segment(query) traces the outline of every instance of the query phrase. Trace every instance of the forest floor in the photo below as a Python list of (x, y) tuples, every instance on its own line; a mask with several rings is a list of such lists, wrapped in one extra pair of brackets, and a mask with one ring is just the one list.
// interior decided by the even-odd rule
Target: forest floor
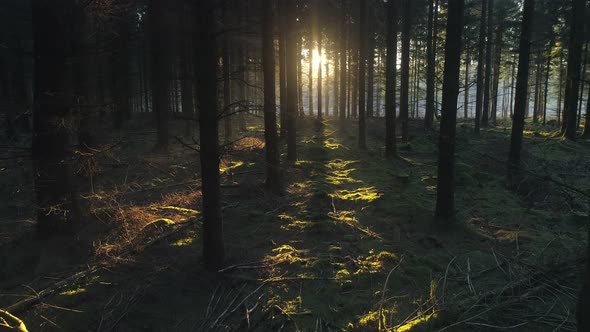
[(433, 220), (436, 186), (436, 133), (425, 133), (418, 122), (412, 124), (412, 143), (400, 145), (400, 159), (390, 161), (383, 159), (384, 120), (369, 120), (368, 150), (361, 152), (356, 148), (356, 126), (349, 122), (343, 131), (336, 122), (326, 121), (319, 132), (311, 119), (300, 123), (297, 163), (284, 166), (285, 195), (278, 197), (264, 192), (263, 131), (254, 118), (241, 139), (223, 157), (223, 209), (227, 267), (217, 273), (206, 272), (201, 265), (199, 166), (197, 153), (175, 139), (167, 153), (150, 150), (155, 134), (142, 132), (140, 122), (100, 143), (99, 149), (77, 153), (76, 169), (84, 219), (73, 234), (39, 242), (34, 235), (30, 162), (25, 148), (3, 147), (0, 171), (2, 198), (0, 212), (0, 305), (22, 318), (31, 331), (491, 331), (509, 328), (520, 331), (575, 331), (575, 302), (586, 244), (588, 197), (575, 192), (590, 189), (590, 143), (563, 141), (542, 127), (526, 132), (523, 171), (509, 186), (505, 162), (510, 130), (501, 125), (475, 136), (467, 125), (459, 126), (457, 154), (457, 217), (450, 226)]

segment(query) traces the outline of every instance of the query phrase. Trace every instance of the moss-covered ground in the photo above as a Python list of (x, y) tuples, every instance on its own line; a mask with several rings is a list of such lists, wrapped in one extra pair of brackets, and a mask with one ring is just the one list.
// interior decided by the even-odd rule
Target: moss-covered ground
[[(523, 173), (508, 180), (506, 164), (510, 129), (499, 126), (475, 136), (467, 125), (458, 127), (456, 219), (448, 224), (433, 219), (436, 188), (436, 134), (422, 131), (420, 123), (412, 123), (412, 142), (399, 145), (400, 159), (383, 159), (384, 128), (381, 120), (369, 120), (367, 151), (356, 149), (356, 125), (326, 121), (318, 132), (312, 120), (303, 120), (298, 141), (298, 162), (283, 165), (283, 197), (265, 193), (262, 130), (254, 119), (245, 135), (223, 159), (223, 214), (228, 267), (215, 274), (202, 269), (199, 209), (198, 155), (176, 143), (167, 154), (148, 150), (143, 136), (124, 134), (123, 142), (87, 159), (81, 158), (78, 178), (88, 221), (73, 234), (42, 242), (35, 240), (30, 222), (5, 222), (1, 228), (0, 307), (7, 307), (91, 266), (97, 269), (18, 313), (32, 331), (478, 331), (510, 330), (527, 331), (575, 330), (575, 299), (584, 250), (589, 199), (569, 188), (590, 189), (590, 145), (586, 142), (565, 142), (543, 128), (528, 128), (525, 139)], [(2, 220), (15, 220), (13, 204), (23, 210), (31, 207), (17, 193), (18, 201), (7, 199)], [(153, 244), (152, 240), (185, 222), (198, 221)], [(2, 172), (23, 172), (7, 166)]]

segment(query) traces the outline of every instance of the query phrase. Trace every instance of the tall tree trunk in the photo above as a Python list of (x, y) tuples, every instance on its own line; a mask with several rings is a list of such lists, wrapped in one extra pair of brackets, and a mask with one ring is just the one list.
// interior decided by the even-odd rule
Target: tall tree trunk
[(399, 0), (389, 0), (387, 7), (387, 36), (386, 71), (385, 111), (386, 122), (385, 151), (386, 157), (391, 158), (397, 156), (396, 133), (396, 102), (397, 68), (398, 14)]
[(484, 103), (481, 126), (485, 128), (489, 126), (490, 110), (490, 99), (492, 68), (493, 26), (494, 26), (493, 19), (493, 10), (494, 0), (486, 0), (489, 2), (488, 5), (487, 34), (486, 47), (486, 59), (485, 72), (484, 95)]
[(585, 122), (582, 137), (585, 138), (589, 138), (590, 136), (590, 88), (589, 86), (588, 91), (586, 107)]
[(426, 99), (425, 120), (424, 124), (426, 129), (432, 129), (434, 120), (435, 104), (434, 106), (435, 82), (435, 68), (436, 64), (435, 61), (434, 39), (433, 35), (434, 25), (434, 4), (433, 0), (429, 0), (429, 6), (427, 30), (427, 63), (426, 86)]
[(464, 119), (468, 119), (469, 115), (469, 97), (470, 83), (469, 78), (470, 71), (469, 73), (471, 58), (470, 49), (468, 48), (467, 50), (465, 66), (465, 73), (464, 94), (464, 103), (463, 107), (464, 115)]
[(72, 15), (76, 5), (73, 0), (56, 2), (45, 0), (32, 0), (32, 11), (35, 67), (34, 91), (35, 95), (35, 106), (33, 112), (33, 142), (32, 151), (34, 175), (34, 184), (36, 203), (37, 235), (42, 238), (47, 237), (71, 227), (76, 221), (76, 207), (72, 187), (69, 161), (69, 130), (62, 124), (66, 122), (71, 104), (72, 86), (70, 74), (72, 70), (70, 62), (73, 36), (64, 22), (74, 22)]
[[(283, 0), (277, 3), (279, 14), (279, 40), (279, 82), (280, 104), (280, 138), (285, 140), (287, 133), (287, 86), (286, 63), (286, 36), (287, 32), (286, 21), (286, 6)], [(312, 101), (311, 96), (310, 99), (310, 113), (311, 115)], [(311, 86), (310, 86), (310, 96), (312, 95)], [(310, 74), (310, 83), (312, 79)]]
[(129, 50), (128, 46), (129, 42), (129, 25), (126, 12), (123, 18), (117, 24), (117, 34), (113, 41), (113, 45), (112, 64), (113, 72), (111, 76), (113, 82), (115, 102), (115, 112), (113, 118), (113, 127), (118, 130), (124, 121), (129, 119), (131, 115), (130, 101), (129, 96)]
[(302, 44), (303, 42), (300, 36), (297, 45), (297, 54), (298, 58), (297, 63), (297, 90), (298, 106), (298, 110), (299, 116), (303, 118), (305, 115), (303, 105), (303, 90), (302, 75), (303, 77), (302, 70), (303, 72), (302, 65), (303, 65), (302, 60), (303, 60), (302, 55)]
[(324, 99), (325, 115), (329, 117), (330, 102), (330, 98), (329, 100), (330, 94), (330, 90), (329, 86), (330, 80), (330, 71), (329, 62), (326, 56), (325, 65), (325, 77), (324, 82), (325, 86), (324, 93)]
[(340, 70), (338, 52), (335, 51), (334, 54), (333, 61), (334, 65), (333, 88), (333, 96), (334, 100), (333, 107), (333, 114), (335, 118), (338, 118), (339, 114), (339, 88)]
[(586, 40), (583, 53), (583, 61), (582, 70), (580, 74), (580, 89), (578, 106), (577, 115), (578, 113), (576, 128), (579, 128), (581, 120), (583, 99), (585, 82), (585, 76), (588, 58), (588, 47), (590, 42)]
[(503, 39), (503, 32), (500, 21), (498, 24), (498, 28), (496, 32), (495, 47), (495, 56), (493, 68), (493, 74), (492, 97), (492, 101), (491, 116), (492, 124), (496, 124), (498, 105), (499, 84), (500, 80), (500, 70), (502, 57)]
[(287, 7), (286, 28), (287, 28), (286, 45), (286, 58), (287, 80), (287, 108), (288, 120), (287, 124), (288, 128), (287, 133), (287, 160), (293, 162), (297, 159), (297, 111), (297, 63), (298, 59), (297, 50), (297, 39), (298, 33), (295, 9), (295, 0), (284, 0)]
[(484, 61), (486, 30), (487, 8), (488, 0), (482, 0), (479, 37), (477, 64), (476, 92), (475, 133), (479, 133), (482, 120), (482, 111), (484, 95)]
[[(323, 80), (323, 74), (322, 61), (320, 61), (318, 65), (317, 84), (318, 96), (317, 105), (317, 117), (320, 121), (323, 117), (323, 100), (322, 102), (323, 94), (322, 88)], [(318, 33), (317, 39), (318, 49), (318, 53), (321, 60), (322, 58), (322, 33), (321, 28), (318, 27), (319, 32)]]
[(179, 38), (179, 49), (181, 53), (180, 57), (182, 74), (181, 75), (182, 113), (185, 118), (185, 127), (184, 132), (185, 136), (190, 136), (192, 132), (193, 121), (188, 120), (194, 117), (194, 90), (195, 92), (191, 71), (192, 73), (192, 64), (191, 59), (193, 59), (193, 53), (191, 49), (191, 41), (195, 38), (187, 38), (192, 30), (191, 23), (192, 20), (187, 19), (186, 14), (182, 14), (182, 25), (181, 38)]
[(402, 141), (407, 144), (409, 137), (408, 124), (409, 118), (409, 98), (410, 64), (410, 44), (411, 22), (411, 0), (403, 0), (402, 28), (401, 73), (400, 107), (400, 116), (402, 135)]
[[(368, 32), (366, 44), (367, 52), (367, 56), (366, 60), (367, 64), (367, 82), (366, 117), (370, 118), (374, 117), (374, 76), (375, 68), (374, 64), (375, 54), (375, 45), (376, 43), (374, 31), (374, 23), (372, 23), (372, 20), (368, 20)], [(374, 16), (370, 13), (366, 14), (371, 17)]]
[[(230, 74), (231, 70), (230, 55), (230, 45), (231, 41), (227, 30), (223, 38), (222, 57), (223, 65), (222, 63), (223, 81), (223, 104), (222, 115), (224, 119), (224, 134), (225, 142), (227, 143), (231, 142), (233, 134), (232, 129), (232, 116), (233, 110), (231, 106), (232, 102), (231, 95), (231, 87)], [(224, 17), (227, 25), (227, 17), (229, 16), (227, 13), (228, 9), (224, 8)]]
[(309, 46), (309, 60), (308, 83), (308, 108), (309, 116), (312, 117), (313, 115), (314, 102), (313, 85), (313, 38), (312, 40), (311, 35), (310, 33)]
[(565, 75), (564, 74), (564, 55), (563, 48), (560, 53), (559, 79), (558, 97), (557, 114), (557, 127), (560, 128), (561, 126), (562, 115), (563, 93), (563, 80)]
[(516, 53), (514, 53), (511, 65), (512, 69), (511, 73), (510, 94), (509, 109), (510, 107), (510, 118), (514, 117), (513, 116), (514, 108), (514, 100), (516, 69)]
[(572, 13), (568, 58), (568, 65), (565, 98), (564, 118), (565, 127), (563, 132), (563, 136), (568, 139), (572, 140), (576, 140), (577, 124), (577, 115), (578, 95), (580, 83), (580, 73), (582, 46), (582, 39), (584, 35), (585, 0), (573, 0)]
[(366, 88), (366, 68), (368, 52), (367, 41), (367, 0), (360, 0), (359, 38), (359, 44), (360, 52), (358, 70), (359, 100), (359, 132), (358, 143), (360, 149), (366, 149), (366, 139), (365, 135), (366, 127), (365, 119), (366, 115), (366, 94), (365, 96)]
[(168, 42), (169, 38), (166, 20), (167, 13), (164, 2), (157, 0), (151, 0), (149, 21), (151, 26), (151, 55), (153, 102), (153, 110), (155, 115), (157, 131), (157, 149), (167, 149), (168, 145), (168, 120), (170, 109), (170, 88), (169, 76), (171, 72), (169, 54), (169, 47)]
[(199, 114), (201, 177), (202, 182), (203, 252), (205, 266), (212, 271), (216, 271), (223, 265), (225, 253), (223, 239), (219, 163), (218, 120), (217, 99), (216, 50), (215, 11), (215, 5), (213, 0), (195, 0), (197, 10), (200, 40), (199, 49), (194, 49), (197, 56), (197, 64), (195, 68), (198, 90), (197, 88), (200, 110)]
[(538, 50), (535, 63), (535, 90), (534, 94), (533, 117), (533, 124), (538, 122), (540, 106), (540, 95), (541, 73), (541, 69), (540, 71), (542, 61), (541, 56), (541, 52)]
[(346, 26), (346, 4), (345, 0), (341, 0), (341, 11), (340, 42), (340, 100), (339, 104), (340, 110), (339, 118), (343, 124), (346, 116), (347, 82), (346, 78), (348, 77), (347, 72), (347, 49)]
[(553, 43), (551, 41), (546, 60), (544, 91), (543, 112), (543, 125), (546, 125), (547, 119), (547, 109), (548, 99), (550, 71), (551, 69), (551, 57), (550, 50), (552, 49)]
[(443, 78), (443, 90), (440, 133), (439, 140), (438, 175), (436, 215), (437, 217), (448, 221), (454, 214), (455, 143), (457, 110), (457, 103), (459, 92), (459, 83), (462, 41), (464, 5), (464, 0), (449, 0), (447, 28), (446, 31), (445, 60), (445, 66)]
[(264, 77), (264, 121), (265, 139), (266, 161), (266, 187), (272, 192), (276, 194), (281, 194), (279, 151), (278, 145), (276, 115), (275, 70), (274, 25), (274, 11), (273, 0), (264, 0), (261, 13), (262, 21), (261, 31), (262, 39), (262, 57)]
[(519, 43), (519, 52), (518, 69), (515, 98), (514, 113), (512, 127), (511, 140), (509, 156), (509, 167), (513, 173), (519, 165), (522, 147), (523, 134), (527, 100), (528, 99), (529, 65), (530, 58), (533, 16), (535, 9), (535, 0), (525, 0), (523, 7), (523, 15), (521, 31)]

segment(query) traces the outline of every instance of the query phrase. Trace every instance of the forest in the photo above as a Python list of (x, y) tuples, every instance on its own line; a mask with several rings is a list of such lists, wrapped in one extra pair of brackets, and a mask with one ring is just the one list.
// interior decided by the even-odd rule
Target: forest
[(590, 331), (590, 4), (585, 0), (0, 0), (0, 331), (377, 331), (381, 332), (474, 331)]

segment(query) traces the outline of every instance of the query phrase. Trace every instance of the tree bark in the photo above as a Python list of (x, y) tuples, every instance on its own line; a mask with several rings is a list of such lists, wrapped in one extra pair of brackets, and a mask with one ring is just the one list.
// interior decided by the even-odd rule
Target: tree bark
[(281, 194), (279, 151), (278, 145), (276, 115), (275, 70), (274, 25), (274, 11), (273, 0), (264, 0), (261, 13), (262, 21), (261, 33), (262, 37), (262, 56), (264, 80), (264, 121), (265, 139), (266, 161), (266, 188), (276, 194)]
[[(286, 22), (285, 3), (281, 1), (278, 2), (279, 18), (279, 39), (278, 37), (279, 45), (279, 81), (280, 103), (280, 138), (285, 140), (287, 133), (287, 86), (286, 63), (286, 37), (287, 31)], [(310, 97), (310, 115), (313, 102), (312, 98)], [(310, 81), (312, 81), (311, 74), (311, 61), (310, 64)], [(310, 96), (312, 95), (312, 88), (310, 83)]]
[(294, 0), (285, 0), (284, 2), (287, 7), (286, 24), (287, 33), (286, 40), (286, 59), (287, 81), (287, 109), (288, 115), (287, 128), (287, 160), (293, 162), (297, 159), (297, 111), (297, 63), (298, 59), (297, 50), (297, 26)]
[(518, 70), (515, 97), (514, 111), (511, 138), (509, 157), (509, 167), (511, 172), (515, 171), (519, 165), (522, 147), (524, 124), (528, 94), (529, 70), (530, 53), (531, 49), (532, 25), (533, 16), (535, 8), (535, 0), (525, 0), (523, 7), (523, 15), (519, 45), (519, 51)]
[(396, 132), (396, 102), (397, 68), (398, 14), (399, 0), (389, 0), (387, 7), (387, 43), (386, 66), (386, 74), (385, 109), (386, 124), (385, 147), (385, 154), (387, 158), (392, 158), (397, 155)]
[(433, 0), (429, 0), (429, 6), (427, 30), (427, 63), (426, 86), (426, 99), (425, 120), (424, 124), (426, 129), (432, 129), (434, 120), (435, 104), (434, 106), (435, 82), (435, 56), (433, 32), (434, 26), (434, 4)]
[(343, 124), (346, 117), (347, 91), (347, 82), (346, 78), (348, 77), (347, 72), (347, 49), (346, 26), (346, 4), (345, 0), (341, 0), (341, 5), (342, 9), (340, 27), (340, 96), (339, 94), (340, 100), (339, 104), (340, 110), (340, 120)]
[(223, 230), (222, 223), (219, 161), (217, 91), (216, 31), (214, 31), (215, 21), (214, 0), (195, 0), (197, 10), (200, 39), (200, 48), (194, 52), (197, 56), (196, 74), (200, 107), (199, 117), (200, 133), (200, 153), (202, 186), (203, 246), (203, 253), (205, 266), (212, 271), (216, 271), (223, 265), (225, 253), (223, 241)]
[(367, 45), (367, 0), (360, 0), (359, 40), (360, 54), (359, 58), (358, 73), (359, 97), (359, 132), (358, 143), (360, 149), (366, 149), (366, 135), (365, 137), (366, 125), (365, 121), (366, 113), (366, 94), (365, 96), (366, 88), (366, 82), (365, 80), (368, 48)]
[(407, 143), (409, 139), (408, 125), (409, 117), (409, 96), (410, 62), (410, 44), (411, 22), (411, 0), (403, 0), (402, 29), (401, 71), (400, 104), (400, 116), (402, 135), (402, 142)]
[(443, 77), (443, 89), (440, 132), (439, 141), (438, 174), (436, 216), (444, 220), (448, 220), (454, 216), (454, 211), (455, 143), (456, 129), (457, 103), (459, 92), (459, 83), (461, 56), (463, 24), (464, 16), (464, 0), (449, 0), (447, 28), (446, 31), (445, 60), (445, 67)]
[(481, 0), (482, 4), (481, 11), (480, 25), (479, 38), (477, 63), (476, 93), (476, 97), (475, 128), (475, 133), (479, 133), (482, 120), (482, 111), (484, 95), (484, 56), (486, 43), (485, 42), (486, 30), (487, 8), (488, 0)]
[(493, 26), (493, 10), (494, 0), (488, 0), (488, 7), (487, 11), (488, 15), (487, 22), (487, 29), (486, 52), (485, 59), (486, 57), (485, 71), (484, 94), (484, 104), (482, 117), (481, 122), (481, 126), (485, 128), (489, 126), (490, 110), (490, 96), (492, 72), (492, 68)]
[(565, 126), (563, 132), (563, 137), (572, 140), (576, 140), (577, 124), (577, 113), (578, 97), (580, 81), (580, 73), (582, 46), (582, 39), (584, 35), (585, 0), (573, 0), (569, 47), (568, 58), (568, 65), (565, 97), (564, 120)]
[(156, 121), (157, 133), (157, 143), (156, 148), (165, 150), (168, 146), (168, 138), (169, 134), (168, 121), (170, 105), (170, 90), (169, 86), (170, 64), (168, 53), (169, 48), (167, 31), (165, 3), (158, 0), (151, 0), (149, 21), (151, 26), (151, 55), (153, 103), (153, 109)]

